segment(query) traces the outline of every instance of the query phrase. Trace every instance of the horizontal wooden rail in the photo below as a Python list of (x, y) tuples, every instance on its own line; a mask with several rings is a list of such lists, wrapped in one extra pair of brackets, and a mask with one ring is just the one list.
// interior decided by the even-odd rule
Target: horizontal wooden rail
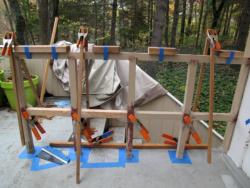
[[(199, 63), (209, 63), (209, 56), (207, 55), (182, 54), (181, 54), (177, 54), (173, 56), (164, 56), (164, 61), (169, 62), (182, 62), (186, 63), (191, 61)], [(126, 52), (122, 52), (118, 54), (109, 54), (109, 59), (118, 60), (128, 60), (131, 56), (135, 57), (138, 61), (158, 61), (160, 56), (156, 55), (150, 55), (146, 53)], [(53, 46), (47, 45), (33, 45), (29, 46), (29, 48), (30, 53), (32, 53), (32, 59), (38, 59), (49, 58), (47, 57), (51, 55), (51, 47)], [(64, 59), (70, 57), (74, 58), (79, 59), (80, 54), (75, 52), (69, 52), (69, 46), (59, 46), (61, 47), (56, 47), (56, 50), (58, 54), (58, 58), (60, 59)], [(92, 52), (86, 52), (85, 54), (85, 58), (88, 59), (103, 59), (103, 54), (95, 54)], [(231, 63), (232, 64), (247, 64), (248, 62), (248, 58), (244, 57), (235, 57)], [(25, 53), (24, 48), (25, 46), (20, 45), (15, 47), (15, 53), (17, 53), (18, 54), (20, 58), (24, 58), (25, 60)], [(215, 60), (216, 64), (226, 64), (226, 59), (228, 58), (219, 57), (215, 57)], [(1, 46), (0, 49), (1, 51)]]
[[(123, 119), (127, 117), (127, 111), (125, 110), (112, 110), (92, 109), (82, 109), (81, 113), (82, 117), (87, 118), (112, 118)], [(157, 111), (136, 111), (135, 113), (139, 118), (152, 119), (161, 119), (182, 120), (183, 114), (182, 112)], [(71, 114), (71, 109), (69, 108), (54, 108), (34, 107), (29, 107), (27, 110), (31, 116), (70, 116)], [(231, 121), (234, 119), (233, 118), (230, 113), (214, 113), (214, 120), (217, 121)], [(208, 112), (193, 112), (192, 111), (191, 116), (193, 120), (208, 120)]]
[[(148, 143), (146, 144), (133, 144), (133, 148), (138, 149), (176, 149), (176, 146), (165, 144)], [(95, 145), (87, 143), (81, 143), (82, 148), (83, 147), (94, 148), (125, 148), (127, 144), (123, 143), (106, 143)], [(52, 142), (51, 141), (50, 146), (57, 147), (73, 147), (75, 143), (71, 142)], [(194, 144), (186, 144), (185, 149), (207, 149), (208, 145), (206, 144), (198, 144), (200, 145)]]

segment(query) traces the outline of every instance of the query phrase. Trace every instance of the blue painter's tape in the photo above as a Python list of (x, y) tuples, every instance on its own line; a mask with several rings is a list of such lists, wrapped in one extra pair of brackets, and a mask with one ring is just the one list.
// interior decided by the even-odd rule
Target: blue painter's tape
[(228, 59), (227, 58), (226, 64), (229, 64), (227, 65), (231, 64), (232, 60), (233, 61), (235, 54), (236, 53), (232, 51), (232, 53), (231, 51)]
[(164, 59), (164, 48), (160, 48), (159, 51), (159, 62), (162, 63)]
[(46, 146), (46, 147), (43, 148), (47, 150), (48, 150), (48, 151), (62, 159), (67, 162), (71, 161), (70, 160), (70, 158), (64, 155), (63, 152), (50, 146)]
[(56, 48), (57, 47), (53, 46), (52, 45), (51, 50), (52, 59), (56, 59), (57, 61), (58, 57), (58, 53), (56, 52)]
[(192, 163), (191, 159), (190, 159), (187, 151), (184, 151), (184, 154), (182, 159), (180, 159), (176, 158), (176, 150), (168, 150), (169, 157), (172, 163), (177, 164), (192, 164)]
[(245, 122), (246, 125), (250, 125), (250, 119), (247, 119)]
[(57, 107), (65, 108), (66, 107), (70, 107), (71, 105), (71, 104), (70, 100), (66, 99), (64, 100), (55, 101), (54, 104), (58, 106)]
[(24, 48), (25, 55), (27, 60), (28, 59), (32, 59), (32, 55), (29, 50), (29, 48), (30, 47), (26, 46)]
[(131, 158), (127, 158), (126, 161), (126, 163), (138, 163), (139, 161), (139, 150), (132, 150), (132, 157)]
[(41, 161), (39, 157), (34, 157), (32, 160), (32, 162), (30, 170), (33, 171), (38, 171), (47, 169), (59, 166), (63, 166), (61, 165), (51, 162), (41, 165), (40, 166), (40, 161)]
[[(43, 147), (37, 146), (35, 146), (35, 152), (32, 154), (28, 154), (25, 148), (24, 150), (19, 156), (20, 159), (30, 159), (32, 163), (31, 166), (30, 170), (32, 171), (36, 171), (43, 170), (59, 166), (63, 166), (52, 162), (49, 162), (45, 164), (40, 165), (40, 163), (41, 159), (38, 157), (37, 156), (40, 152)], [(69, 151), (69, 155), (67, 156), (66, 156), (59, 150), (49, 146), (45, 146), (44, 148), (48, 150), (56, 155), (57, 155), (67, 161), (67, 160), (71, 159), (70, 154), (70, 149)]]
[(42, 147), (36, 146), (35, 147), (35, 152), (32, 154), (27, 153), (26, 147), (21, 153), (20, 153), (18, 157), (20, 158), (18, 159), (32, 159), (40, 152)]
[(103, 57), (105, 62), (108, 60), (109, 56), (109, 50), (107, 46), (104, 46), (103, 49)]
[(88, 161), (91, 150), (90, 148), (84, 148), (83, 152), (82, 161), (83, 163), (81, 167), (84, 168), (106, 168), (123, 167), (124, 169), (126, 162), (126, 153), (124, 148), (119, 149), (119, 157), (118, 162), (103, 162), (89, 163)]

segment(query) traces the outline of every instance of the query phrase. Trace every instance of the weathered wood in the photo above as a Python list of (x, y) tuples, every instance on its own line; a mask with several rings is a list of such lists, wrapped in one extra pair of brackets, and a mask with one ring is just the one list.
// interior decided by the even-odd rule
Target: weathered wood
[[(79, 69), (82, 68), (82, 61), (79, 62), (79, 67), (77, 67), (77, 63), (75, 59), (69, 59), (69, 75), (70, 87), (70, 91), (71, 105), (72, 109), (77, 110), (78, 115), (80, 115), (79, 113), (79, 109), (78, 109), (81, 103), (80, 98), (79, 100), (79, 90), (82, 88), (78, 88), (79, 84), (77, 83), (82, 81), (80, 80), (79, 79)], [(80, 154), (81, 156), (80, 135), (81, 129), (80, 125), (81, 121), (80, 118), (77, 120), (72, 120), (73, 122), (73, 126), (74, 138), (76, 149), (76, 183), (79, 184), (80, 182)], [(80, 91), (81, 93), (82, 91), (82, 90)]]
[[(188, 64), (188, 69), (187, 76), (185, 93), (184, 100), (183, 113), (186, 114), (190, 114), (191, 110), (193, 97), (194, 91), (195, 81), (196, 75), (197, 63), (193, 63), (195, 62), (193, 61)], [(188, 138), (188, 135), (190, 130), (190, 126), (184, 125), (184, 123), (180, 129), (178, 140), (177, 150), (176, 155), (177, 158), (182, 158), (183, 156), (184, 151), (185, 147), (185, 144)]]
[[(249, 74), (250, 66), (250, 60), (248, 60), (248, 64), (245, 64), (241, 65), (241, 67), (238, 79), (237, 84), (234, 95), (230, 113), (234, 118), (234, 120), (230, 122), (228, 122), (224, 138), (223, 147), (224, 152), (227, 152), (230, 146), (233, 134), (237, 119), (242, 99), (246, 85)], [(249, 57), (250, 55), (250, 35), (249, 35), (247, 40), (246, 49), (245, 47), (244, 57)]]
[(210, 47), (210, 71), (209, 88), (209, 119), (208, 136), (208, 147), (207, 158), (207, 162), (210, 163), (212, 162), (212, 135), (213, 125), (214, 117), (213, 119), (214, 103), (214, 69), (215, 65), (214, 54), (214, 48)]
[(234, 52), (234, 58), (239, 58), (243, 57), (244, 53), (242, 51), (230, 50), (216, 50), (215, 52), (215, 56), (216, 55), (222, 58), (226, 58), (230, 57), (230, 53), (233, 52)]
[(104, 47), (108, 47), (108, 53), (111, 54), (119, 54), (120, 52), (120, 46), (93, 46), (93, 50), (92, 48), (93, 53), (98, 54), (103, 54), (104, 50)]
[[(113, 110), (91, 109), (82, 109), (81, 112), (81, 116), (85, 118), (109, 118), (126, 119), (127, 111), (128, 110)], [(159, 111), (135, 111), (136, 116), (140, 118), (153, 119), (161, 119), (182, 120), (183, 114), (183, 112), (179, 112)], [(70, 116), (71, 110), (70, 108), (58, 108), (52, 107), (54, 108), (33, 107), (29, 107), (27, 110), (31, 115), (36, 116), (41, 116), (45, 115), (52, 116)], [(235, 118), (229, 113), (214, 113), (213, 116), (214, 116), (214, 120), (219, 121), (231, 121)], [(191, 112), (191, 116), (193, 120), (208, 120), (209, 113), (207, 112)]]
[[(176, 149), (176, 146), (165, 144), (160, 144), (149, 143), (145, 144), (133, 144), (133, 148), (138, 149)], [(94, 148), (125, 148), (127, 144), (123, 143), (105, 143), (97, 145), (92, 144), (88, 143), (81, 143), (81, 147)], [(51, 141), (50, 146), (57, 147), (73, 147), (75, 143), (71, 142), (52, 142)], [(186, 144), (185, 147), (185, 149), (207, 149), (207, 144), (201, 144), (197, 145), (191, 144)]]
[[(109, 55), (109, 59), (114, 60), (128, 60), (130, 56), (134, 56), (138, 61), (146, 61), (144, 62), (150, 61), (154, 61), (158, 62), (159, 58), (156, 56), (149, 55), (148, 53), (125, 52), (124, 52), (120, 52), (119, 54), (110, 53)], [(185, 54), (177, 54), (174, 56), (170, 56), (164, 57), (164, 61), (169, 62), (167, 61), (174, 62), (179, 62), (188, 63), (186, 62), (194, 61), (198, 63), (209, 63), (209, 55), (205, 55)], [(51, 46), (49, 45), (33, 45), (29, 46), (30, 52), (32, 52), (32, 58), (35, 59), (39, 59), (48, 58), (51, 54)], [(59, 46), (61, 47), (56, 47), (58, 54), (58, 58), (60, 59), (64, 59), (68, 57), (68, 56), (74, 58), (79, 59), (80, 54), (75, 52), (69, 52), (69, 46)], [(85, 54), (85, 58), (88, 59), (103, 59), (103, 52), (99, 54), (97, 53), (90, 52), (86, 52)], [(231, 64), (248, 64), (248, 57), (240, 57), (238, 58), (234, 58)], [(24, 58), (25, 60), (24, 47), (26, 46), (16, 46), (14, 52), (18, 54), (20, 58)], [(217, 57), (215, 57), (216, 63), (217, 64), (226, 64), (226, 62), (225, 58)], [(1, 50), (2, 46), (0, 46)]]
[(10, 57), (9, 58), (11, 71), (12, 73), (12, 77), (13, 87), (15, 95), (16, 103), (16, 107), (18, 122), (19, 131), (21, 143), (23, 145), (25, 145), (26, 141), (25, 143), (24, 129), (23, 126), (21, 113), (20, 108), (19, 96), (17, 95), (18, 91), (16, 83), (17, 78), (16, 77), (16, 68), (15, 61), (13, 53), (12, 53)]
[[(51, 53), (51, 49), (52, 45), (18, 45), (17, 47), (16, 45), (14, 49), (15, 53), (25, 53), (24, 47), (29, 47), (29, 52), (32, 53)], [(68, 53), (70, 49), (70, 46), (66, 45), (62, 45), (64, 46), (56, 46), (55, 49), (56, 47), (56, 52), (59, 54), (64, 53)], [(46, 58), (45, 56), (44, 58)]]
[[(131, 112), (133, 115), (134, 111), (135, 91), (136, 73), (136, 58), (132, 57), (130, 57), (129, 60), (129, 74), (128, 91), (127, 112), (127, 117)], [(133, 143), (133, 135), (134, 123), (130, 121), (127, 118), (127, 122), (128, 121), (126, 131), (127, 129), (126, 139), (127, 145), (126, 150), (127, 148), (127, 157), (131, 157), (132, 153)]]
[[(14, 78), (12, 81), (16, 88), (18, 97), (17, 100), (18, 98), (19, 103), (16, 104), (20, 106), (16, 106), (16, 108), (19, 108), (19, 113), (20, 113), (22, 108), (25, 109), (26, 107), (26, 103), (24, 91), (24, 87), (22, 71), (19, 62), (16, 62), (15, 56), (14, 55), (12, 51), (11, 53), (11, 61), (13, 68), (13, 73)], [(24, 133), (25, 141), (25, 142), (27, 153), (34, 153), (35, 149), (34, 148), (33, 140), (31, 132), (31, 129), (29, 125), (29, 122), (22, 117), (22, 115), (20, 115)]]
[[(49, 58), (46, 63), (43, 75), (43, 80), (41, 89), (40, 98), (40, 102), (43, 103), (45, 93), (46, 89), (46, 85), (48, 77), (48, 73), (51, 61), (51, 59)], [(57, 27), (59, 19), (58, 17), (55, 17), (54, 23), (51, 36), (50, 45), (52, 45), (54, 43), (56, 35), (57, 29)]]
[[(165, 144), (158, 144), (149, 143), (145, 144), (133, 144), (133, 148), (138, 149), (176, 149), (176, 146)], [(81, 145), (82, 147), (91, 148), (125, 148), (127, 144), (123, 143), (111, 143), (95, 144), (83, 143), (82, 141)], [(73, 147), (75, 143), (71, 142), (50, 142), (50, 146), (57, 147)], [(186, 144), (185, 147), (187, 149), (207, 149), (207, 144), (198, 144), (200, 145), (192, 144)]]
[[(176, 48), (162, 47), (164, 50), (164, 55), (172, 56), (177, 54), (177, 50)], [(160, 51), (160, 47), (148, 47), (148, 54), (151, 55), (159, 55)]]

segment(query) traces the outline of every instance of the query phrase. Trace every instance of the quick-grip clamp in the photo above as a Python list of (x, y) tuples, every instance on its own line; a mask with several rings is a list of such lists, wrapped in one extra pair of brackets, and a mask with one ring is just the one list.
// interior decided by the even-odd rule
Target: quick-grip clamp
[(3, 48), (1, 54), (2, 56), (6, 55), (6, 51), (7, 53), (7, 55), (10, 56), (11, 54), (12, 43), (14, 38), (14, 33), (12, 32), (9, 32), (5, 33), (3, 40)]
[(72, 108), (71, 110), (71, 114), (72, 120), (76, 121), (80, 121), (80, 117), (78, 113), (77, 114), (77, 109)]

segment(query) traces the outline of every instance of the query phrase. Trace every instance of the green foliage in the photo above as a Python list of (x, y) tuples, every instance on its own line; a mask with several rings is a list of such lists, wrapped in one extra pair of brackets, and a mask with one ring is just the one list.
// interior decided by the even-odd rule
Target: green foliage
[[(237, 81), (239, 70), (239, 66), (235, 66), (215, 65), (215, 86), (214, 109), (215, 112), (230, 112), (233, 97)], [(186, 80), (187, 64), (176, 63), (171, 66), (169, 64), (165, 65), (157, 75), (157, 80), (169, 91), (181, 101), (183, 102), (185, 89)], [(204, 78), (201, 96), (200, 101), (200, 106), (199, 110), (202, 112), (206, 112), (209, 111), (209, 66), (207, 66)], [(216, 129), (219, 133), (223, 135), (225, 131), (225, 122), (215, 122), (214, 125)]]

